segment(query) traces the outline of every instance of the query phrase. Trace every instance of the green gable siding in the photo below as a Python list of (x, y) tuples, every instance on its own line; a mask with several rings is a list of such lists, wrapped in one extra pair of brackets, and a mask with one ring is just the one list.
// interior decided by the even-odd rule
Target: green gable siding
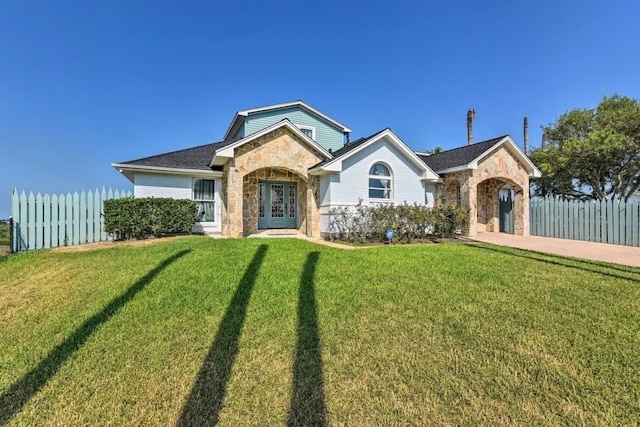
[(234, 140), (236, 138), (242, 138), (246, 136), (245, 130), (246, 124), (246, 122), (243, 122), (242, 124), (233, 136)]
[(244, 137), (280, 121), (286, 118), (294, 124), (304, 126), (315, 127), (315, 133), (316, 141), (327, 150), (330, 149), (337, 150), (343, 146), (343, 135), (341, 129), (338, 128), (309, 112), (298, 107), (290, 108), (266, 112), (251, 114), (245, 119), (245, 130)]

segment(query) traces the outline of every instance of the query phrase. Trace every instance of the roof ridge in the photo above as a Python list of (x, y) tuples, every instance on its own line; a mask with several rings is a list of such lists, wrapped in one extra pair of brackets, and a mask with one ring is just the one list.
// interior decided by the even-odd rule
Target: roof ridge
[(501, 136), (474, 143), (470, 144), (439, 152), (440, 153), (430, 154), (429, 155), (423, 154), (417, 154), (419, 155), (431, 157), (438, 156), (442, 154), (449, 153), (453, 151), (464, 149), (475, 146), (485, 143), (492, 142), (496, 140), (501, 140), (511, 135), (507, 134)]
[(347, 145), (348, 145), (360, 140), (364, 139), (366, 140), (370, 139), (387, 130), (392, 130), (388, 127), (386, 127), (370, 135), (365, 137), (361, 137), (355, 140), (350, 142), (349, 144), (344, 144)]
[(249, 108), (245, 108), (238, 110), (238, 112), (243, 111), (252, 110), (263, 109), (274, 106), (287, 104), (302, 103), (306, 104), (305, 100), (299, 99), (295, 99), (297, 100), (293, 100), (276, 103), (272, 103), (254, 107)]

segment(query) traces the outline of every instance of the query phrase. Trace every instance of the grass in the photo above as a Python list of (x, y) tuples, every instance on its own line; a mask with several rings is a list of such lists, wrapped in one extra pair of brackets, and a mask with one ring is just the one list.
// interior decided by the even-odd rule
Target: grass
[(448, 244), (381, 247), (359, 251), (346, 251), (288, 239), (217, 240), (186, 236), (143, 247), (121, 247), (85, 252), (38, 251), (0, 258), (0, 425), (187, 425), (191, 424), (250, 425), (417, 425), (502, 424), (635, 425), (640, 417), (640, 270), (592, 263), (485, 245)]

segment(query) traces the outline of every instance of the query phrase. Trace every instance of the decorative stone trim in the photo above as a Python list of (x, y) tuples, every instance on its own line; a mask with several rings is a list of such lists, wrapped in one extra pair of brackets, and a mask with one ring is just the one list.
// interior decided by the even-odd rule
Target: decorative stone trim
[(499, 232), (499, 190), (507, 185), (515, 191), (514, 210), (514, 232), (518, 235), (529, 235), (529, 176), (525, 168), (509, 150), (503, 146), (490, 156), (479, 163), (478, 168), (443, 174), (443, 183), (437, 187), (438, 201), (456, 204), (457, 192), (457, 187), (460, 186), (461, 204), (469, 209), (469, 224), (467, 229), (462, 231), (469, 236), (475, 236), (478, 231)]
[(298, 230), (310, 237), (319, 237), (319, 211), (312, 186), (307, 185), (309, 178), (306, 170), (324, 159), (321, 153), (311, 148), (295, 134), (286, 128), (279, 128), (235, 149), (234, 156), (223, 168), (223, 199), (222, 232), (227, 237), (239, 237), (257, 232), (258, 222), (258, 181), (263, 180), (293, 181), (298, 183), (298, 203), (299, 225)]

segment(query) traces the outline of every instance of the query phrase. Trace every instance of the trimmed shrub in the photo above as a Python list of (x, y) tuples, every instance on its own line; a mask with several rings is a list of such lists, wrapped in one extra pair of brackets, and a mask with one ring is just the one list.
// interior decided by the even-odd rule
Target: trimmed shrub
[(468, 211), (451, 204), (441, 204), (435, 208), (430, 208), (424, 205), (415, 204), (411, 205), (405, 203), (400, 205), (384, 204), (377, 204), (364, 206), (361, 199), (356, 206), (332, 208), (329, 212), (329, 238), (360, 243), (386, 241), (386, 231), (392, 228), (394, 232), (394, 242), (409, 243), (415, 240), (420, 239), (439, 237), (452, 237), (464, 228), (468, 220)]
[(190, 233), (193, 228), (197, 211), (196, 202), (184, 199), (158, 198), (130, 198), (111, 199), (104, 201), (104, 208), (105, 232), (113, 235), (117, 239), (145, 238), (151, 235), (180, 234)]
[(0, 246), (9, 245), (10, 241), (9, 232), (10, 234), (10, 228), (8, 223), (0, 223)]

